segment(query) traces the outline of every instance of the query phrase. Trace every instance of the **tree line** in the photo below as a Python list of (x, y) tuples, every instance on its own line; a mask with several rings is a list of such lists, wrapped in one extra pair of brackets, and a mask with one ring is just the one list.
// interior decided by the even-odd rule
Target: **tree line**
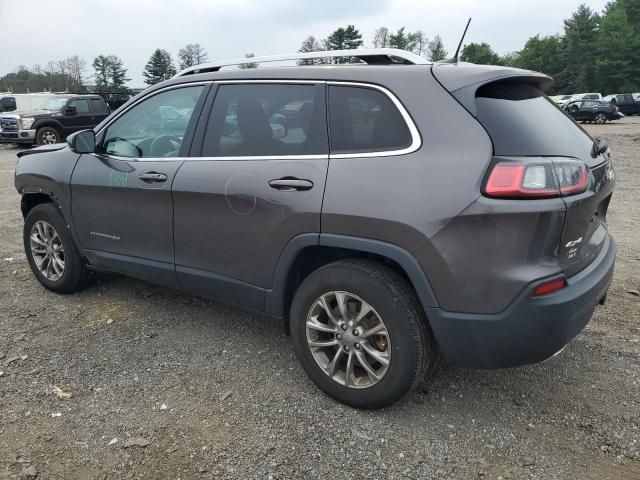
[[(554, 78), (555, 83), (549, 93), (565, 93), (598, 91), (604, 93), (640, 92), (640, 0), (612, 0), (600, 14), (583, 3), (564, 23), (563, 33), (547, 36), (536, 35), (528, 39), (521, 50), (500, 55), (486, 42), (465, 44), (461, 52), (461, 60), (474, 63), (511, 66), (546, 73)], [(16, 72), (0, 77), (0, 91), (9, 90), (17, 93), (31, 91), (85, 91), (88, 80), (85, 61), (77, 55), (57, 62), (50, 62), (44, 67), (35, 64), (31, 69), (19, 65)], [(443, 60), (449, 55), (439, 35), (428, 38), (422, 30), (411, 32), (402, 27), (394, 31), (382, 25), (372, 35), (370, 46), (376, 48), (397, 48), (413, 52), (435, 62)], [(208, 54), (201, 45), (194, 43), (181, 48), (177, 55), (177, 69), (171, 54), (165, 49), (155, 49), (142, 71), (145, 84), (152, 85), (172, 77), (177, 71), (209, 61)], [(127, 91), (127, 70), (119, 56), (100, 54), (92, 62), (94, 84), (97, 91), (122, 92)], [(310, 52), (359, 48), (365, 46), (362, 34), (353, 24), (338, 28), (323, 40), (310, 35), (302, 42), (298, 52)], [(344, 63), (356, 60), (347, 58), (320, 59), (299, 60), (299, 64)], [(250, 61), (254, 53), (247, 53), (241, 68), (256, 68), (257, 64)]]

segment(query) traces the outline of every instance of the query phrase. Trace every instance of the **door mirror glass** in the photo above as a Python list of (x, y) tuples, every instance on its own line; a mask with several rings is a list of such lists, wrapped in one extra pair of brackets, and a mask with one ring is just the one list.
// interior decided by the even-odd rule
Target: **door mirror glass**
[(82, 130), (84, 131), (77, 132), (71, 135), (67, 139), (68, 143), (72, 151), (81, 154), (95, 153), (95, 134), (93, 130)]

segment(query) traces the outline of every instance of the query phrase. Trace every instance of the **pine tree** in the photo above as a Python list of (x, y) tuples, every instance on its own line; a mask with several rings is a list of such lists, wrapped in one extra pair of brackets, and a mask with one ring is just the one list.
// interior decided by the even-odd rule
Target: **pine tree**
[(96, 88), (99, 91), (107, 90), (109, 86), (109, 60), (107, 56), (103, 55), (98, 55), (94, 60), (92, 65), (95, 71), (94, 75)]
[(572, 91), (589, 91), (595, 82), (595, 64), (600, 16), (586, 5), (582, 3), (570, 18), (564, 21), (564, 40), (566, 57), (568, 61), (568, 71), (574, 79), (574, 84), (568, 88)]
[(412, 33), (405, 34), (405, 27), (401, 27), (396, 33), (389, 36), (389, 47), (394, 48), (411, 51), (413, 51), (415, 47), (415, 39)]
[[(349, 25), (345, 28), (339, 28), (326, 38), (323, 42), (324, 49), (329, 50), (334, 50), (355, 49), (359, 47), (363, 44), (362, 38), (362, 34), (356, 29), (354, 25)], [(334, 63), (348, 63), (351, 61), (346, 58), (336, 58)]]
[(170, 78), (176, 74), (176, 70), (173, 64), (171, 56), (166, 50), (160, 49), (156, 49), (150, 58), (145, 67), (143, 74), (145, 81), (148, 85), (153, 85)]
[(114, 55), (110, 55), (107, 57), (109, 62), (108, 71), (110, 82), (110, 86), (112, 90), (117, 91), (124, 90), (126, 82), (130, 80), (130, 79), (126, 77), (127, 70), (124, 66), (123, 61), (118, 57)]

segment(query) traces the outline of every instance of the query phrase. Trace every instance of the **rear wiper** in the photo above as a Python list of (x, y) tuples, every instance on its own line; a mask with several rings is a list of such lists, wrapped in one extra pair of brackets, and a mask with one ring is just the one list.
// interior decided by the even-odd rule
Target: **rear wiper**
[(606, 152), (608, 148), (608, 144), (606, 140), (606, 139), (599, 137), (594, 140), (591, 155), (593, 158), (597, 158), (597, 156), (601, 154)]

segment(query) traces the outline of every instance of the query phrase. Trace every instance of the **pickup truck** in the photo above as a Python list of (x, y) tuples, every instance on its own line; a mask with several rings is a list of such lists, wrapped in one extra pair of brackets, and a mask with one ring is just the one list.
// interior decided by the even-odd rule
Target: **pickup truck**
[(70, 134), (79, 131), (93, 128), (108, 116), (109, 108), (102, 97), (98, 95), (56, 94), (43, 103), (39, 109), (34, 111), (17, 111), (9, 113), (0, 114), (0, 143), (13, 143), (30, 145), (35, 143), (42, 145), (60, 143)]

